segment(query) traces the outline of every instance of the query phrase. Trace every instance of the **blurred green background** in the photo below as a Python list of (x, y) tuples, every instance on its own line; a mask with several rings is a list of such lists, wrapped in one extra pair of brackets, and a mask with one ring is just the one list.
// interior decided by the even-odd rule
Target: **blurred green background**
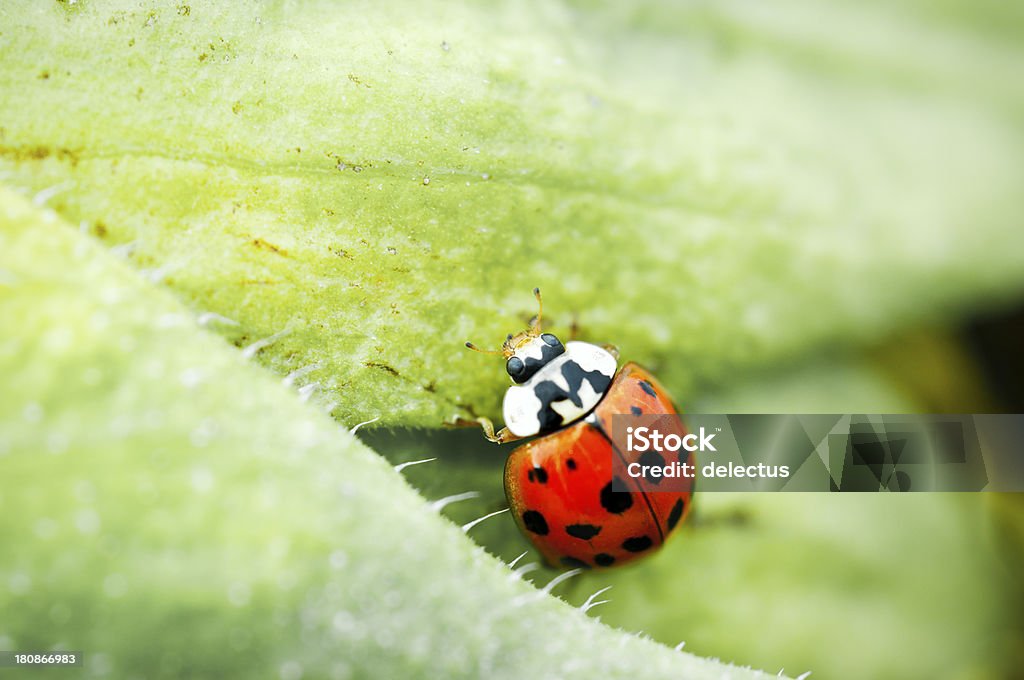
[[(532, 287), (542, 287), (553, 331), (578, 323), (584, 339), (611, 343), (656, 372), (685, 410), (715, 412), (1022, 412), (1024, 248), (1019, 196), (1024, 177), (1024, 8), (1001, 2), (554, 3), (268, 2), (250, 3), (63, 1), (0, 5), (0, 505), (0, 649), (83, 649), (89, 677), (153, 677), (755, 677), (706, 657), (791, 676), (870, 678), (1015, 678), (1024, 666), (1024, 510), (1017, 495), (700, 495), (692, 520), (658, 556), (632, 567), (574, 578), (553, 592), (574, 607), (610, 584), (609, 601), (585, 615), (511, 577), (504, 564), (528, 548), (506, 515), (484, 522), (465, 537), (456, 526), (502, 507), (502, 449), (442, 425), (453, 416), (498, 415), (505, 379), (500, 364), (463, 350), (464, 340), (494, 346), (533, 314)], [(480, 495), (435, 513), (429, 502), (469, 490)], [(390, 465), (433, 456), (438, 460), (395, 473)], [(545, 585), (555, 574), (539, 569), (526, 578)], [(372, 419), (355, 440), (345, 429)]]

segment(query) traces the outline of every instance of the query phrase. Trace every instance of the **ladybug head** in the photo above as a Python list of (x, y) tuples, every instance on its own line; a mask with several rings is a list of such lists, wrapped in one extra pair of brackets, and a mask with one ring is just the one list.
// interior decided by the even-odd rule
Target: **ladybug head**
[(544, 333), (537, 336), (528, 336), (520, 341), (506, 361), (506, 371), (515, 383), (522, 383), (528, 380), (542, 367), (558, 356), (565, 352), (565, 348), (557, 337), (549, 333)]
[(555, 335), (542, 332), (542, 316), (543, 306), (539, 288), (534, 288), (534, 293), (539, 305), (538, 313), (530, 322), (529, 328), (517, 334), (509, 334), (500, 350), (482, 350), (469, 342), (465, 343), (468, 348), (482, 353), (501, 354), (506, 358), (506, 371), (516, 384), (526, 382), (542, 367), (556, 357), (564, 353), (565, 349), (561, 342)]

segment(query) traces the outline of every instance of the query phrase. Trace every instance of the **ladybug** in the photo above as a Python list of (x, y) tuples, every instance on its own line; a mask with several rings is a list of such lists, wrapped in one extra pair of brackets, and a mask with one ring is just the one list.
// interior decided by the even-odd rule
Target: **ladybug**
[[(611, 439), (613, 415), (679, 414), (668, 394), (650, 373), (631, 361), (619, 368), (616, 348), (571, 340), (564, 345), (555, 335), (541, 331), (543, 306), (539, 289), (533, 289), (540, 310), (525, 332), (508, 336), (500, 350), (482, 350), (467, 341), (466, 346), (476, 351), (504, 355), (507, 372), (514, 384), (506, 391), (502, 408), (506, 427), (496, 433), (488, 418), (476, 419), (488, 440), (501, 444), (527, 437), (537, 437), (513, 450), (505, 463), (504, 490), (515, 521), (551, 566), (571, 568), (609, 568), (635, 560), (657, 550), (688, 514), (693, 490), (693, 479), (674, 479), (671, 492), (657, 489), (665, 478), (620, 475), (629, 463), (664, 465), (663, 454), (650, 451), (640, 454), (620, 450)], [(688, 462), (689, 453), (682, 449), (678, 462)]]

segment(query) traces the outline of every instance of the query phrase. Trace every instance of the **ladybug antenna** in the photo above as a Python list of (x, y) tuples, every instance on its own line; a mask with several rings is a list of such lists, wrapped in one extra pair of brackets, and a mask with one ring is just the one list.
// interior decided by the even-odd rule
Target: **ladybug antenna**
[(501, 350), (488, 350), (482, 349), (476, 346), (472, 343), (467, 341), (465, 345), (467, 348), (480, 353), (487, 354), (502, 354), (505, 353)]
[(541, 294), (539, 287), (534, 287), (533, 293), (538, 303), (538, 313), (531, 322), (531, 329), (535, 334), (540, 335), (542, 328), (542, 322), (543, 304)]

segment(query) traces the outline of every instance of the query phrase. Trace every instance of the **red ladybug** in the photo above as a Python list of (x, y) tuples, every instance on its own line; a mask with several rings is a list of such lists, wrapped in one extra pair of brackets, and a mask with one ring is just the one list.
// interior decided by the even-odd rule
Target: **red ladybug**
[[(525, 332), (508, 336), (499, 353), (506, 357), (506, 369), (515, 384), (507, 390), (502, 408), (506, 427), (496, 434), (489, 419), (478, 419), (488, 440), (501, 443), (536, 435), (543, 435), (515, 449), (506, 461), (504, 482), (506, 496), (517, 524), (552, 566), (605, 568), (624, 564), (653, 552), (683, 520), (689, 510), (693, 479), (674, 479), (670, 491), (657, 490), (663, 479), (620, 475), (629, 463), (665, 465), (662, 454), (625, 452), (612, 443), (612, 415), (678, 414), (675, 405), (653, 376), (635, 363), (627, 363), (617, 371), (617, 350), (572, 340), (563, 346), (557, 337), (541, 330), (541, 310)], [(629, 491), (613, 491), (613, 475), (619, 475), (615, 487)], [(690, 462), (684, 449), (678, 462)], [(540, 289), (533, 289), (540, 304)], [(469, 349), (482, 351), (467, 342)]]

